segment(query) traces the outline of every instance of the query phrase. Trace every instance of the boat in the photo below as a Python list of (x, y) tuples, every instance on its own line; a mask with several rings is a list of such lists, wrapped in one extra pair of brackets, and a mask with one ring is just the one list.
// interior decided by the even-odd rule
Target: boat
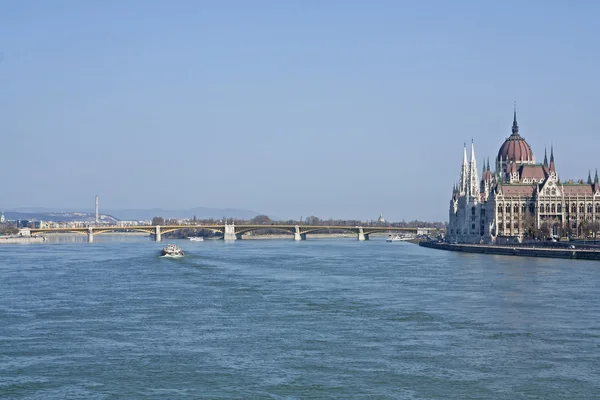
[(162, 256), (171, 257), (182, 257), (184, 254), (183, 250), (178, 246), (174, 244), (169, 244), (161, 250), (161, 254)]
[(387, 242), (406, 241), (413, 239), (413, 237), (411, 236), (403, 236), (395, 234), (389, 234), (386, 240)]
[(203, 237), (189, 237), (188, 239), (191, 241), (195, 241), (200, 242), (204, 241)]

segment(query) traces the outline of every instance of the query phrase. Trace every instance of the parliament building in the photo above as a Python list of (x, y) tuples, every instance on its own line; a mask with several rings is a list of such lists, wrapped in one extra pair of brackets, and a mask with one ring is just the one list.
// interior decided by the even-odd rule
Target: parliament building
[(482, 167), (482, 173), (480, 177), (476, 163), (474, 146), (471, 142), (470, 156), (468, 160), (466, 145), (463, 151), (463, 159), (459, 182), (454, 185), (449, 210), (449, 223), (446, 230), (446, 239), (451, 242), (464, 243), (494, 243), (504, 241), (520, 241), (526, 238), (540, 237), (544, 239), (554, 237), (582, 237), (592, 235), (600, 230), (600, 185), (597, 170), (593, 181), (590, 172), (586, 180), (561, 182), (557, 173), (553, 148), (551, 148), (549, 161), (545, 152), (543, 163), (537, 163), (530, 146), (520, 134), (515, 109), (511, 135), (503, 143), (493, 164), (493, 172), (489, 160)]

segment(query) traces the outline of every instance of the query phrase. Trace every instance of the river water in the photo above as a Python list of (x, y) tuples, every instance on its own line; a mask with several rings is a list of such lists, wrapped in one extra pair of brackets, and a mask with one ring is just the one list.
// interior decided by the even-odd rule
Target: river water
[(98, 235), (94, 244), (61, 240), (39, 245), (7, 245), (0, 247), (0, 399), (596, 399), (600, 398), (600, 262), (559, 260), (462, 254), (422, 248), (408, 243), (387, 243), (382, 239), (360, 242), (348, 239), (303, 241), (281, 240), (178, 242), (187, 252), (182, 260), (158, 258), (161, 245), (148, 239)]

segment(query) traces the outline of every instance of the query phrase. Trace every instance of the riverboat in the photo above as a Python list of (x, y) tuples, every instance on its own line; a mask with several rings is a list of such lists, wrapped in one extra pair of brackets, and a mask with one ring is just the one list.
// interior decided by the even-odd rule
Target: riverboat
[(167, 257), (180, 257), (184, 256), (184, 251), (178, 246), (174, 244), (169, 244), (161, 250), (161, 255)]

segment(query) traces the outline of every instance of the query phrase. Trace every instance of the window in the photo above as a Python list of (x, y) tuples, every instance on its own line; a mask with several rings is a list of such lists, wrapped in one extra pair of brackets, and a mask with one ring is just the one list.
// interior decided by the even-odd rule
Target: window
[(506, 207), (506, 213), (510, 213), (510, 205), (507, 204)]
[(560, 213), (562, 212), (562, 206), (563, 205), (559, 204), (557, 206), (557, 212)]
[(527, 205), (523, 204), (522, 207), (522, 213), (525, 213), (527, 210)]
[(471, 211), (472, 215), (475, 215), (476, 209), (475, 211), (475, 207), (472, 207)]
[(552, 204), (551, 207), (551, 212), (554, 213), (556, 212), (556, 209), (555, 204)]
[(584, 205), (582, 204), (580, 204), (579, 208), (579, 212), (582, 213), (584, 212)]
[(592, 213), (593, 211), (593, 207), (590, 203), (587, 208), (587, 211), (588, 213)]
[(516, 203), (514, 206), (514, 213), (518, 213), (519, 211), (519, 207)]
[(498, 225), (498, 229), (501, 230), (503, 230), (504, 226), (503, 223), (499, 223)]
[(498, 213), (502, 214), (501, 213), (503, 212), (503, 208), (501, 204), (499, 205), (498, 206)]
[(577, 204), (573, 203), (571, 208), (571, 212), (574, 213), (576, 212), (576, 205)]
[(531, 214), (534, 214), (535, 208), (534, 204), (532, 202), (529, 206), (529, 210)]
[(472, 224), (471, 229), (474, 230), (475, 228), (475, 224)]
[(545, 212), (548, 213), (550, 213), (550, 208), (549, 204), (546, 204), (545, 208)]
[(596, 206), (596, 213), (600, 213), (600, 204), (599, 204), (597, 205)]

